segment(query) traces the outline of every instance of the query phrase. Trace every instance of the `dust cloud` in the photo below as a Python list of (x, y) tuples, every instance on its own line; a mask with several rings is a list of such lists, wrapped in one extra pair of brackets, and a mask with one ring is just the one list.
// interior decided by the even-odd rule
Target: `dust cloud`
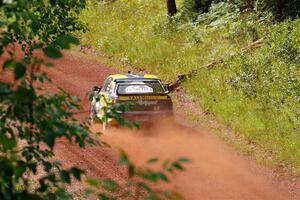
[[(270, 199), (274, 200), (293, 199), (290, 194), (286, 193), (271, 180), (266, 174), (268, 171), (255, 163), (248, 158), (237, 153), (213, 135), (207, 130), (197, 127), (197, 129), (192, 128), (184, 124), (174, 123), (164, 123), (156, 122), (155, 125), (143, 127), (139, 130), (133, 130), (121, 127), (118, 128), (112, 127), (104, 132), (102, 139), (112, 145), (113, 150), (124, 149), (134, 163), (139, 166), (145, 166), (148, 159), (157, 157), (161, 160), (175, 160), (181, 157), (186, 157), (190, 159), (190, 163), (185, 164), (186, 170), (175, 174), (173, 178), (172, 186), (189, 200), (205, 199), (213, 199), (248, 200)], [(91, 130), (98, 130), (102, 126), (94, 125)], [(277, 188), (275, 192), (273, 188)]]

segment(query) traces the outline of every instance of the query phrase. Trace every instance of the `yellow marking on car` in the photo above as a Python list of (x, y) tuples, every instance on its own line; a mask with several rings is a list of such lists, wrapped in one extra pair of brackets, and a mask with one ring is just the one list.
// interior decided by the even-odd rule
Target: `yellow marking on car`
[(153, 95), (149, 96), (143, 96), (139, 95), (141, 96), (119, 96), (119, 100), (167, 100), (168, 98), (168, 96), (157, 96)]
[(140, 76), (142, 75), (130, 74), (116, 74), (108, 76), (114, 79), (123, 78), (147, 78), (156, 79), (160, 79), (156, 76), (151, 74), (147, 74)]
[(157, 79), (159, 78), (154, 75), (150, 74), (146, 74), (145, 73), (144, 78), (153, 78)]
[(128, 76), (123, 74), (113, 74), (115, 75), (111, 75), (109, 76), (115, 79), (118, 78), (128, 78)]
[(100, 92), (98, 95), (100, 99), (100, 102), (102, 102), (104, 106), (105, 105), (108, 103), (111, 103), (112, 101), (113, 100), (109, 98), (109, 94), (105, 92)]

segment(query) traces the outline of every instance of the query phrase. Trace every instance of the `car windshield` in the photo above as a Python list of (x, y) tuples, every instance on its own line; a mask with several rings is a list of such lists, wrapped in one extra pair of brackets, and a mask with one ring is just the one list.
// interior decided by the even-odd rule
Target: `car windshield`
[(133, 84), (120, 84), (117, 89), (117, 93), (120, 94), (157, 94), (163, 94), (164, 92), (164, 90), (161, 84), (159, 83), (135, 83)]

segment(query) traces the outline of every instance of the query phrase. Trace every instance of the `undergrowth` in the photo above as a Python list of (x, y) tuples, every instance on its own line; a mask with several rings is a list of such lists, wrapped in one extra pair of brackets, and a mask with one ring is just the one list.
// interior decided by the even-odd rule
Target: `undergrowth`
[[(209, 13), (200, 14), (194, 21), (185, 20), (184, 13), (180, 12), (171, 20), (167, 17), (165, 4), (158, 0), (144, 1), (123, 0), (113, 1), (103, 1), (89, 0), (89, 6), (82, 15), (82, 19), (89, 24), (89, 32), (80, 35), (83, 44), (89, 45), (110, 57), (116, 58), (125, 65), (130, 65), (156, 74), (166, 81), (174, 81), (178, 75), (187, 73), (197, 68), (199, 72), (184, 82), (183, 87), (196, 100), (198, 105), (208, 112), (214, 114), (216, 118), (228, 125), (237, 133), (242, 134), (251, 142), (263, 148), (273, 156), (277, 163), (282, 162), (291, 163), (300, 171), (300, 54), (300, 20), (287, 21), (279, 23), (272, 20), (272, 16), (268, 13), (257, 13), (241, 12), (237, 7), (229, 5), (223, 2), (211, 5)], [(261, 38), (264, 42), (262, 47), (245, 52), (240, 49)], [(201, 67), (207, 64), (221, 59), (224, 61), (210, 69)], [(182, 1), (177, 1), (180, 7)]]

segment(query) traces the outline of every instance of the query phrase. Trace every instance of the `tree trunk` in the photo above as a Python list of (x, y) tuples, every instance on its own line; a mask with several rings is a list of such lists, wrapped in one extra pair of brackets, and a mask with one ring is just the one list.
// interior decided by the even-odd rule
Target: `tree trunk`
[(166, 0), (167, 4), (168, 14), (170, 16), (174, 16), (174, 13), (175, 15), (177, 11), (176, 4), (175, 0)]
[(255, 6), (255, 0), (247, 0), (246, 3), (246, 9), (253, 10)]
[(284, 3), (284, 0), (277, 0), (276, 5), (276, 15), (277, 19), (282, 20), (284, 15), (283, 10), (285, 1)]

